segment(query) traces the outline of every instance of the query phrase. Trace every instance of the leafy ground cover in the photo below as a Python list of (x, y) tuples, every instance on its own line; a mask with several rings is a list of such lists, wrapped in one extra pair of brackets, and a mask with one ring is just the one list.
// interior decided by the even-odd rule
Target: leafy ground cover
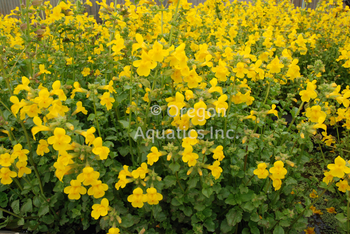
[(350, 203), (349, 168), (350, 90), (348, 84), (350, 62), (349, 25), (349, 8), (340, 1), (321, 1), (315, 10), (296, 8), (287, 1), (256, 1), (252, 3), (209, 0), (195, 7), (183, 0), (157, 5), (151, 1), (127, 2), (122, 6), (102, 1), (100, 13), (103, 23), (98, 25), (94, 18), (83, 12), (90, 1), (62, 1), (56, 6), (37, 0), (32, 0), (0, 19), (0, 84), (0, 167), (0, 215), (2, 228), (22, 228), (33, 232), (56, 233), (72, 233), (93, 228), (102, 233), (285, 233), (350, 233)]

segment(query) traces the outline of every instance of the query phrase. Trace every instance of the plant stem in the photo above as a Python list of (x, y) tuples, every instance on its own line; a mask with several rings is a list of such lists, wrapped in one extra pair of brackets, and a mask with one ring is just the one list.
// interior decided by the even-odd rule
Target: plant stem
[[(174, 24), (174, 23), (176, 20), (176, 18), (178, 11), (180, 0), (178, 0), (175, 11), (175, 13), (172, 20), (171, 24), (173, 24)], [(174, 25), (173, 25), (172, 26), (170, 31), (169, 46), (173, 45), (172, 44), (173, 32)]]
[(20, 216), (15, 214), (15, 213), (9, 211), (2, 208), (0, 208), (0, 211), (6, 212), (7, 213), (18, 218), (22, 219), (23, 217)]
[[(299, 108), (297, 112), (293, 118), (290, 124), (289, 125), (288, 130), (287, 128), (287, 132), (289, 132), (296, 119), (300, 112), (305, 102), (304, 103), (303, 101), (299, 107)], [(281, 144), (282, 145), (283, 145), (286, 139), (286, 136), (282, 139)]]

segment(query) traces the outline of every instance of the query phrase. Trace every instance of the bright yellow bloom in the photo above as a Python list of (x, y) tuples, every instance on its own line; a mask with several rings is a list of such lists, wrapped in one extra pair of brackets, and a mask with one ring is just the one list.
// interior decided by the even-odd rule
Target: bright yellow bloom
[(146, 194), (143, 194), (143, 190), (141, 188), (137, 188), (133, 190), (133, 194), (128, 196), (127, 200), (130, 202), (131, 202), (132, 206), (136, 208), (142, 208), (145, 202), (147, 202), (148, 198)]
[(115, 228), (113, 227), (109, 229), (107, 234), (120, 234), (120, 232), (119, 228)]
[(94, 204), (92, 207), (93, 211), (92, 209), (91, 215), (94, 219), (98, 219), (101, 216), (105, 216), (107, 215), (110, 208), (109, 207), (109, 203), (108, 199), (104, 198), (101, 200), (101, 204)]
[(134, 61), (133, 64), (134, 67), (137, 67), (137, 74), (140, 76), (145, 76), (145, 77), (149, 76), (151, 69), (153, 69), (157, 66), (157, 62), (153, 61), (152, 59), (147, 52), (143, 50), (142, 52), (141, 59), (141, 60)]
[(108, 159), (107, 158), (108, 154), (109, 154), (110, 150), (109, 148), (102, 145), (102, 139), (100, 136), (93, 141), (94, 148), (93, 146), (92, 152), (95, 154), (100, 156), (100, 160)]
[(254, 170), (254, 174), (258, 176), (259, 179), (265, 179), (269, 174), (269, 173), (266, 169), (267, 166), (266, 163), (262, 163), (258, 164), (258, 165), (257, 169)]
[(335, 159), (335, 164), (330, 164), (326, 167), (331, 170), (330, 171), (329, 173), (334, 177), (343, 178), (345, 174), (346, 172), (346, 174), (350, 173), (350, 168), (346, 166), (346, 163), (344, 159), (339, 156)]
[(277, 161), (274, 163), (274, 167), (270, 168), (269, 171), (273, 176), (274, 179), (281, 179), (285, 178), (286, 173), (287, 175), (287, 171), (284, 167), (284, 163), (281, 161)]
[(37, 155), (43, 156), (46, 153), (50, 152), (49, 147), (48, 149), (49, 145), (46, 140), (41, 139), (39, 142), (38, 147), (37, 145), (37, 149), (36, 151)]
[(18, 170), (18, 177), (20, 178), (25, 174), (31, 174), (31, 169), (27, 167), (27, 162), (25, 161), (18, 161), (16, 164), (16, 166)]
[(52, 85), (53, 91), (52, 89), (51, 94), (52, 96), (53, 94), (58, 96), (60, 101), (66, 101), (67, 98), (64, 92), (61, 88), (61, 84), (59, 80), (55, 81)]
[(87, 132), (82, 132), (81, 135), (83, 135), (85, 138), (85, 143), (89, 145), (91, 145), (95, 139), (95, 135), (94, 134), (96, 131), (95, 127), (91, 127), (91, 128), (86, 131)]
[(27, 161), (27, 155), (29, 152), (30, 151), (26, 149), (22, 149), (22, 145), (21, 144), (17, 144), (13, 147), (13, 151), (11, 156), (15, 158), (18, 158), (20, 162), (21, 161)]
[(156, 205), (160, 203), (158, 202), (163, 199), (163, 198), (162, 194), (158, 193), (156, 189), (152, 187), (147, 189), (147, 200), (148, 204), (152, 205)]
[(91, 73), (90, 68), (85, 67), (81, 73), (85, 78), (86, 76), (90, 75), (90, 71)]
[(216, 180), (219, 179), (220, 176), (223, 170), (222, 169), (220, 166), (220, 162), (219, 161), (215, 161), (213, 164), (213, 165), (208, 166), (208, 169), (211, 170), (211, 173)]
[(4, 185), (11, 184), (13, 180), (12, 179), (12, 178), (17, 176), (17, 173), (12, 171), (7, 167), (3, 167), (2, 169), (1, 167), (0, 173), (1, 183)]
[(350, 187), (347, 181), (348, 180), (340, 180), (337, 184), (336, 182), (336, 186), (338, 187), (338, 190), (345, 193), (346, 191), (350, 191)]
[(74, 115), (78, 113), (81, 112), (85, 115), (87, 115), (87, 110), (83, 106), (81, 101), (79, 101), (76, 103), (77, 109), (71, 114)]
[(280, 64), (280, 59), (279, 61), (278, 56), (277, 56), (270, 62), (271, 63), (267, 65), (267, 69), (269, 69), (269, 72), (272, 73), (279, 73), (284, 66), (281, 62)]
[(192, 146), (189, 146), (185, 148), (182, 154), (182, 158), (183, 162), (188, 163), (188, 166), (191, 167), (196, 165), (197, 161), (198, 157), (199, 158), (198, 154), (194, 153), (193, 154), (193, 150)]
[(110, 97), (110, 93), (108, 92), (106, 92), (100, 97), (101, 101), (100, 100), (101, 105), (105, 105), (107, 108), (107, 110), (110, 110), (112, 108), (113, 104), (115, 101), (116, 100), (112, 97)]
[(54, 136), (49, 137), (48, 139), (48, 143), (51, 145), (53, 145), (53, 148), (58, 151), (65, 150), (69, 147), (69, 144), (71, 140), (71, 137), (67, 135), (66, 136), (66, 131), (62, 128), (55, 128), (54, 132)]
[(48, 108), (51, 104), (53, 101), (53, 100), (50, 96), (50, 92), (45, 88), (39, 92), (39, 96), (34, 99), (34, 102), (38, 104), (40, 109), (43, 108)]
[(222, 161), (225, 157), (223, 153), (223, 146), (221, 145), (217, 146), (213, 151), (214, 155), (213, 154), (213, 159), (215, 159), (219, 161)]
[(132, 172), (132, 177), (136, 179), (140, 177), (142, 179), (144, 179), (146, 175), (147, 172), (148, 174), (149, 170), (146, 163), (142, 163), (140, 167), (133, 171)]
[(82, 170), (84, 171), (77, 176), (77, 180), (80, 182), (83, 182), (83, 186), (84, 184), (85, 186), (94, 184), (98, 179), (100, 175), (101, 174), (97, 171), (94, 171), (93, 167), (87, 166)]
[(315, 92), (316, 86), (314, 83), (310, 82), (308, 82), (307, 87), (307, 89), (305, 90), (300, 91), (299, 94), (301, 96), (301, 100), (304, 102), (309, 102), (311, 98), (314, 99), (317, 97), (317, 93)]
[(157, 147), (152, 146), (154, 147), (151, 148), (151, 152), (153, 153), (149, 153), (147, 156), (147, 160), (148, 159), (147, 163), (152, 166), (155, 162), (157, 162), (160, 156), (162, 156), (162, 153), (158, 152), (158, 151)]
[(86, 194), (86, 188), (82, 186), (81, 187), (81, 182), (77, 180), (71, 180), (70, 185), (64, 189), (64, 193), (68, 194), (68, 198), (74, 200), (79, 200), (81, 196), (82, 195)]
[(0, 157), (0, 165), (3, 167), (10, 167), (11, 165), (17, 157), (12, 155), (12, 156), (8, 153), (3, 153), (5, 154), (1, 154)]
[(105, 191), (109, 190), (108, 189), (108, 185), (101, 182), (103, 181), (99, 180), (95, 180), (95, 181), (91, 183), (91, 187), (89, 188), (88, 193), (89, 196), (93, 196), (96, 199), (103, 197), (105, 195)]
[(31, 131), (33, 136), (34, 140), (36, 140), (35, 136), (38, 132), (43, 131), (50, 131), (51, 129), (49, 127), (42, 125), (42, 120), (37, 116), (36, 115), (33, 119), (33, 121), (36, 126), (32, 127)]

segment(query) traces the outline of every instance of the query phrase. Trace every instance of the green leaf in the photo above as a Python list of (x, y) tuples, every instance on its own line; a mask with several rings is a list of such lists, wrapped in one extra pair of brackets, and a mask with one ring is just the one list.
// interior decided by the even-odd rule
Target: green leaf
[(79, 209), (72, 209), (72, 214), (73, 212), (72, 217), (73, 218), (77, 217), (81, 215), (81, 210)]
[(21, 213), (20, 212), (19, 207), (19, 200), (16, 200), (11, 203), (11, 208), (12, 208), (14, 213), (17, 214)]
[(250, 218), (252, 221), (258, 223), (256, 222), (260, 221), (260, 218), (258, 214), (259, 213), (254, 212), (256, 213), (252, 213), (250, 217)]
[(230, 226), (228, 223), (227, 219), (225, 219), (221, 222), (220, 229), (223, 233), (230, 233), (232, 231), (233, 227), (234, 226)]
[(207, 197), (208, 199), (210, 197), (213, 192), (213, 189), (210, 187), (206, 188), (203, 188), (202, 191), (203, 195)]
[(33, 210), (33, 206), (32, 201), (31, 199), (27, 199), (27, 201), (22, 205), (21, 209), (21, 213), (32, 212)]
[(24, 222), (24, 218), (22, 218), (17, 221), (17, 225), (21, 226), (24, 225), (25, 221)]
[(5, 208), (7, 206), (8, 202), (8, 198), (6, 193), (2, 192), (0, 192), (0, 207)]
[(188, 181), (187, 183), (188, 185), (188, 189), (195, 188), (197, 184), (198, 180), (199, 182), (199, 177), (197, 176), (193, 176), (195, 177), (191, 177)]
[(118, 122), (124, 127), (122, 128), (128, 129), (129, 127), (129, 122), (125, 120), (118, 120)]
[(176, 163), (172, 162), (169, 166), (169, 167), (172, 171), (174, 173), (178, 171), (179, 171), (180, 167), (179, 163), (175, 162)]
[(285, 181), (286, 185), (290, 185), (297, 184), (297, 182), (294, 178), (290, 177), (288, 177)]
[(39, 216), (40, 217), (48, 213), (49, 211), (49, 204), (47, 203), (45, 203), (40, 206), (38, 214)]
[(183, 210), (184, 214), (187, 216), (191, 216), (192, 214), (192, 208), (189, 206), (185, 206)]
[(204, 225), (207, 229), (209, 232), (214, 232), (215, 230), (215, 224), (212, 219), (213, 218), (209, 218), (205, 220)]
[(165, 177), (163, 181), (164, 181), (165, 186), (163, 187), (168, 188), (175, 185), (176, 183), (176, 178), (175, 176), (171, 176), (169, 175)]
[(47, 224), (50, 224), (54, 222), (54, 216), (50, 214), (48, 215), (47, 215), (43, 217), (42, 216), (42, 221)]
[(122, 221), (120, 225), (121, 226), (125, 228), (128, 228), (139, 222), (139, 219), (136, 218), (131, 215), (132, 214), (127, 214), (126, 216), (122, 218)]
[(233, 208), (227, 213), (226, 217), (227, 219), (228, 225), (233, 226), (234, 226), (239, 223), (242, 219), (242, 211), (240, 210), (235, 209), (237, 208)]
[(39, 197), (37, 196), (36, 195), (33, 199), (33, 202), (34, 206), (39, 207), (41, 206), (41, 202)]
[(273, 233), (274, 234), (284, 234), (284, 231), (282, 227), (278, 225), (277, 225), (274, 230)]
[(231, 193), (225, 201), (226, 204), (232, 205), (236, 205), (237, 203), (235, 198), (233, 194), (232, 195)]
[(345, 215), (342, 213), (338, 213), (335, 217), (339, 222), (343, 223), (347, 222), (347, 218), (343, 216)]
[(143, 78), (139, 81), (141, 81), (141, 84), (147, 88), (150, 88), (150, 82), (146, 79)]

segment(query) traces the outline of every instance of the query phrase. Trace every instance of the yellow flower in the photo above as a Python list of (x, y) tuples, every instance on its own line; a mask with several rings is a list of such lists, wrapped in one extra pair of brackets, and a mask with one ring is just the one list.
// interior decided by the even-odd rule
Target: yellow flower
[(81, 135), (83, 135), (85, 138), (85, 143), (89, 145), (91, 145), (95, 139), (95, 138), (94, 134), (96, 130), (95, 127), (91, 127), (91, 128), (86, 131), (87, 132), (82, 132)]
[(13, 147), (13, 151), (11, 156), (15, 158), (18, 158), (20, 162), (21, 161), (26, 161), (27, 159), (27, 155), (29, 152), (30, 151), (26, 149), (22, 149), (22, 145), (21, 144), (17, 144)]
[(50, 96), (50, 92), (45, 88), (41, 90), (40, 89), (39, 96), (34, 99), (34, 102), (38, 104), (40, 109), (43, 108), (47, 108), (52, 104), (53, 100)]
[(325, 119), (327, 115), (326, 113), (321, 110), (321, 106), (317, 105), (315, 106), (310, 107), (312, 108), (307, 108), (306, 111), (306, 117), (308, 117), (310, 121), (315, 123), (319, 122), (319, 119)]
[(142, 179), (144, 179), (146, 175), (146, 173), (150, 172), (149, 171), (146, 163), (142, 163), (140, 167), (133, 171), (132, 172), (132, 177), (136, 179), (140, 177)]
[(64, 189), (64, 193), (68, 194), (68, 198), (73, 200), (77, 200), (80, 199), (81, 195), (87, 194), (86, 193), (86, 188), (82, 186), (81, 187), (81, 182), (77, 180), (71, 180), (70, 185)]
[(315, 234), (314, 228), (310, 227), (306, 228), (308, 229), (304, 229), (305, 234)]
[(184, 96), (179, 92), (177, 92), (175, 96), (175, 98), (172, 98), (167, 100), (169, 109), (169, 113), (170, 117), (175, 117), (179, 115), (181, 110), (186, 104), (184, 101)]
[(90, 75), (90, 68), (84, 68), (82, 72), (80, 73), (85, 77), (87, 76)]
[(20, 109), (26, 105), (25, 101), (22, 98), (21, 103), (19, 100), (17, 96), (12, 96), (11, 95), (10, 100), (13, 104), (11, 107), (11, 110), (15, 116), (16, 116)]
[(60, 87), (61, 87), (61, 84), (59, 80), (55, 81), (52, 85), (53, 91), (52, 89), (51, 94), (54, 94), (58, 96), (60, 101), (66, 101), (67, 98), (64, 92)]
[(325, 178), (324, 176), (323, 181), (324, 182), (328, 185), (330, 181), (331, 182), (333, 179), (333, 177), (331, 173), (329, 172), (325, 172), (324, 174)]
[(284, 66), (281, 62), (280, 64), (280, 59), (279, 61), (278, 56), (277, 56), (270, 62), (271, 63), (267, 65), (267, 69), (269, 69), (269, 72), (272, 73), (279, 73)]
[(77, 109), (71, 114), (74, 115), (80, 112), (81, 112), (85, 115), (87, 115), (87, 109), (86, 111), (85, 107), (82, 106), (82, 102), (80, 101), (79, 101), (76, 103)]
[(248, 72), (248, 69), (245, 68), (246, 64), (242, 62), (238, 62), (236, 66), (236, 68), (233, 68), (233, 72), (237, 73), (236, 74), (236, 77), (240, 78), (244, 78), (245, 74), (249, 73)]
[(218, 98), (218, 101), (216, 101), (212, 104), (214, 104), (216, 109), (216, 113), (223, 117), (226, 116), (226, 111), (228, 108), (227, 99), (228, 99), (226, 94), (222, 95)]
[(330, 173), (333, 177), (337, 177), (340, 178), (344, 177), (345, 172), (346, 174), (350, 173), (350, 167), (349, 169), (346, 165), (346, 161), (339, 156), (335, 159), (335, 164), (331, 164), (327, 165), (327, 168), (330, 169)]
[(151, 57), (149, 56), (147, 52), (143, 50), (142, 52), (141, 59), (141, 60), (134, 61), (133, 64), (134, 67), (137, 67), (137, 73), (139, 76), (143, 76), (147, 77), (150, 73), (150, 70), (155, 68), (157, 66), (157, 62), (153, 61)]
[(24, 174), (31, 174), (31, 169), (27, 167), (25, 166), (27, 166), (27, 162), (25, 161), (18, 161), (16, 164), (17, 169), (18, 167), (18, 176), (20, 179), (23, 175)]
[(11, 184), (13, 180), (12, 179), (12, 178), (17, 176), (17, 173), (12, 171), (7, 167), (3, 167), (2, 169), (1, 167), (0, 173), (1, 183), (4, 185)]
[(336, 184), (337, 188), (338, 186), (339, 191), (341, 191), (345, 193), (347, 190), (350, 191), (350, 187), (347, 181), (348, 180), (341, 180), (337, 183)]
[(278, 116), (278, 112), (279, 111), (275, 110), (276, 106), (275, 104), (272, 104), (272, 108), (266, 113), (269, 114), (274, 114), (277, 118)]
[(45, 65), (44, 64), (40, 64), (39, 67), (39, 71), (40, 69), (39, 74), (51, 74), (51, 72), (45, 69)]
[(329, 207), (331, 208), (326, 208), (327, 212), (330, 213), (334, 214), (338, 213), (336, 212), (334, 207)]
[(281, 187), (282, 183), (281, 179), (277, 178), (275, 178), (273, 174), (269, 176), (271, 177), (269, 178), (271, 178), (273, 182), (273, 186), (275, 189), (275, 191), (279, 190)]
[(109, 148), (102, 145), (102, 139), (100, 136), (93, 141), (94, 148), (93, 146), (92, 152), (95, 154), (100, 156), (100, 160), (108, 159), (107, 158), (108, 154), (109, 154), (110, 150)]
[(49, 137), (48, 139), (48, 143), (51, 145), (53, 145), (53, 148), (58, 151), (65, 150), (69, 147), (69, 144), (71, 140), (71, 137), (67, 135), (66, 136), (66, 131), (62, 128), (55, 128), (54, 132), (54, 136)]
[(84, 171), (77, 176), (77, 179), (79, 182), (83, 182), (83, 186), (84, 184), (85, 186), (94, 184), (98, 179), (100, 175), (100, 173), (96, 171), (91, 167), (90, 166), (86, 166), (83, 170)]
[(257, 169), (254, 170), (254, 174), (258, 176), (259, 179), (265, 179), (269, 174), (269, 173), (266, 169), (267, 166), (266, 163), (262, 163), (258, 164), (258, 165)]
[(13, 156), (12, 154), (12, 156), (8, 153), (3, 153), (5, 154), (1, 154), (0, 157), (0, 165), (3, 167), (10, 167), (14, 161), (16, 157), (17, 156)]
[(163, 199), (162, 193), (161, 195), (159, 192), (158, 194), (156, 189), (152, 187), (153, 188), (148, 188), (147, 191), (147, 200), (148, 204), (152, 205), (156, 205), (160, 202), (159, 201)]
[(13, 93), (16, 94), (18, 94), (21, 90), (25, 90), (29, 92), (30, 90), (30, 86), (29, 88), (30, 81), (27, 77), (23, 76), (22, 79), (22, 84), (17, 85), (16, 88), (15, 88)]
[(284, 167), (284, 163), (281, 161), (277, 161), (274, 163), (274, 167), (273, 167), (269, 169), (269, 172), (273, 174), (273, 178), (276, 179), (281, 179), (285, 178), (286, 173), (287, 175), (287, 171)]
[(300, 91), (299, 94), (301, 96), (301, 100), (304, 102), (309, 102), (311, 98), (314, 99), (317, 97), (317, 93), (315, 92), (316, 86), (314, 83), (310, 82), (308, 82), (307, 87), (307, 89), (305, 90)]
[(223, 146), (221, 145), (217, 146), (213, 151), (214, 155), (213, 154), (213, 159), (215, 159), (219, 161), (222, 161), (225, 157), (223, 153)]
[(316, 191), (314, 190), (309, 194), (310, 198), (317, 198), (318, 196)]
[(215, 161), (213, 164), (213, 165), (208, 166), (208, 169), (211, 170), (211, 173), (216, 180), (219, 179), (220, 176), (223, 170), (222, 169), (220, 166), (220, 162), (219, 161)]
[(147, 156), (147, 160), (148, 159), (147, 163), (152, 166), (155, 162), (157, 162), (160, 156), (162, 156), (162, 153), (158, 152), (158, 151), (157, 147), (152, 146), (154, 147), (151, 148), (151, 152), (153, 153), (149, 153)]
[(92, 207), (93, 211), (92, 209), (91, 215), (94, 219), (98, 219), (101, 216), (105, 216), (107, 215), (110, 208), (109, 207), (109, 203), (108, 199), (104, 198), (101, 200), (101, 204), (94, 204)]
[(109, 229), (107, 234), (119, 234), (120, 232), (119, 228), (117, 228), (113, 227)]
[(89, 188), (88, 193), (89, 196), (93, 196), (95, 199), (103, 197), (105, 195), (105, 191), (109, 190), (108, 189), (108, 185), (101, 182), (103, 181), (99, 180), (95, 180), (95, 181), (91, 183), (92, 188)]
[(112, 108), (113, 104), (115, 101), (115, 99), (111, 97), (110, 98), (110, 93), (108, 92), (106, 92), (100, 97), (101, 101), (100, 100), (101, 105), (105, 105), (107, 108), (107, 110), (110, 110)]
[(183, 162), (188, 163), (188, 166), (191, 167), (196, 165), (197, 161), (198, 157), (199, 158), (198, 154), (194, 153), (193, 154), (193, 150), (192, 146), (187, 146), (184, 150), (182, 154), (182, 158)]
[(146, 194), (143, 194), (143, 190), (139, 187), (133, 190), (133, 194), (128, 196), (127, 200), (130, 202), (131, 202), (132, 206), (136, 208), (142, 208), (145, 202), (147, 202), (148, 198)]
[(43, 131), (50, 131), (51, 129), (49, 127), (42, 125), (42, 120), (37, 116), (36, 115), (33, 119), (33, 121), (36, 126), (32, 127), (31, 131), (33, 136), (34, 140), (36, 140), (35, 136), (38, 132)]

